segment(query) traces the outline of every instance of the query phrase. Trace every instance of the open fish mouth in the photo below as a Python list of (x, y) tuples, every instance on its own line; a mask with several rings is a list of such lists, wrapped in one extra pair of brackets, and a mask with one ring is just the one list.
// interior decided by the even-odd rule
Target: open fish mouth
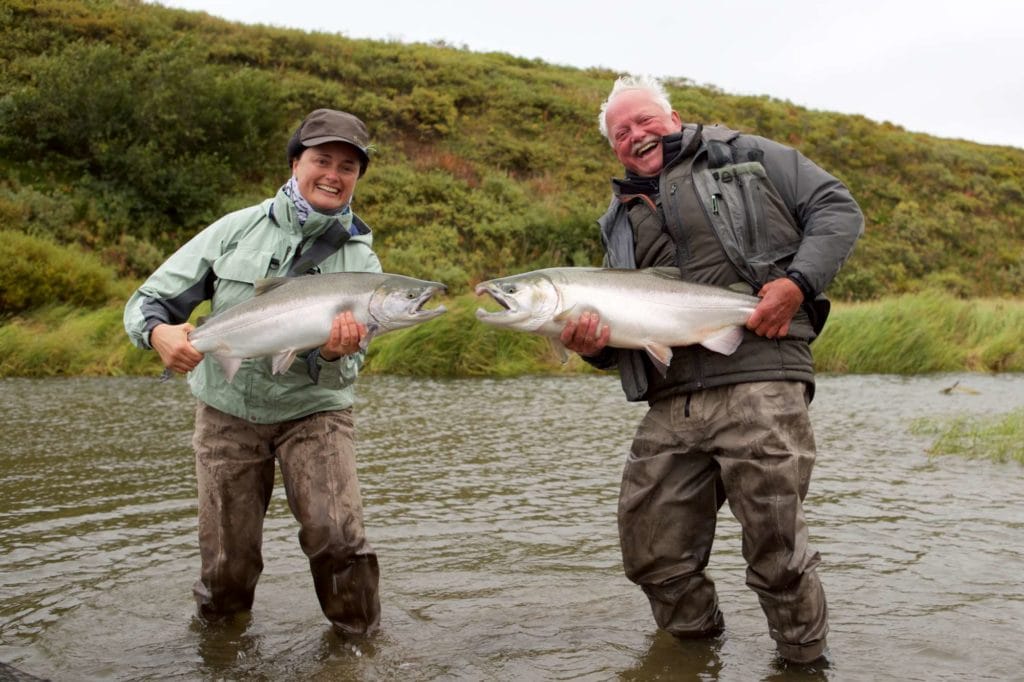
[(486, 283), (480, 283), (475, 289), (476, 296), (489, 295), (493, 301), (501, 307), (501, 310), (495, 311), (489, 311), (483, 308), (478, 308), (476, 312), (477, 319), (500, 317), (504, 317), (518, 313), (518, 306), (514, 299), (510, 298), (499, 288)]
[(432, 300), (435, 295), (442, 294), (447, 292), (447, 288), (442, 285), (433, 285), (435, 286), (425, 287), (421, 293), (413, 300), (407, 310), (408, 314), (412, 317), (427, 319), (439, 316), (447, 311), (446, 307), (442, 304), (434, 308), (428, 309), (423, 307)]

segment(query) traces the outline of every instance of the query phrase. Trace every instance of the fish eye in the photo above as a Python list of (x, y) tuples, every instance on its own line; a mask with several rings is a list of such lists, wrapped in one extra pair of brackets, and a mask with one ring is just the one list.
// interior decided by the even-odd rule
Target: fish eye
[(503, 286), (503, 290), (508, 294), (512, 294), (516, 293), (517, 289), (516, 284), (507, 284)]

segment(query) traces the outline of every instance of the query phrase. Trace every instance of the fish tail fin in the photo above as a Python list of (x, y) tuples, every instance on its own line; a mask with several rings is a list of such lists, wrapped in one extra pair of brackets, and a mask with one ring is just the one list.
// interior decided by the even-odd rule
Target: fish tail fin
[(666, 345), (650, 342), (643, 348), (662, 377), (666, 375), (673, 356), (671, 348)]
[(742, 327), (734, 326), (725, 329), (712, 336), (711, 336), (700, 342), (701, 345), (715, 352), (725, 355), (730, 355), (734, 353), (743, 340), (744, 332)]

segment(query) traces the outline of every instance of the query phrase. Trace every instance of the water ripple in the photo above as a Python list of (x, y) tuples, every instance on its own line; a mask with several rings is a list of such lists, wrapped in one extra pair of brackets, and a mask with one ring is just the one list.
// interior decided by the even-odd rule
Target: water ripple
[[(0, 660), (32, 673), (59, 679), (71, 669), (77, 679), (445, 679), (665, 679), (677, 675), (709, 680), (780, 679), (756, 597), (745, 587), (739, 525), (723, 509), (710, 569), (727, 619), (727, 636), (711, 642), (680, 642), (655, 631), (643, 594), (623, 577), (615, 518), (622, 461), (645, 406), (625, 403), (614, 377), (589, 376), (445, 381), (372, 376), (361, 381), (357, 414), (359, 471), (370, 538), (381, 560), (384, 632), (367, 644), (344, 643), (331, 633), (319, 611), (280, 484), (275, 491), (265, 526), (265, 568), (251, 617), (216, 629), (193, 620), (190, 590), (198, 570), (193, 467), (189, 444), (193, 404), (182, 381), (159, 384), (151, 379), (0, 380), (5, 439), (0, 449)], [(957, 375), (907, 379), (881, 376), (821, 378), (812, 413), (820, 452), (805, 509), (829, 600), (836, 679), (1009, 679), (1024, 663), (1017, 641), (1024, 626), (1024, 599), (1018, 574), (1024, 563), (1024, 516), (1019, 509), (1020, 466), (926, 455), (929, 439), (908, 433), (912, 418), (996, 413), (1024, 405), (1024, 376)], [(940, 390), (956, 381), (977, 391), (945, 395)]]

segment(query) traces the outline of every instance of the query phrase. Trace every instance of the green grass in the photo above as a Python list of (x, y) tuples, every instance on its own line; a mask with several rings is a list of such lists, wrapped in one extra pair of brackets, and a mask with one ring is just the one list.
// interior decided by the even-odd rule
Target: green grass
[(914, 374), (955, 371), (1024, 372), (1024, 300), (998, 299), (959, 299), (946, 294), (928, 292), (862, 303), (837, 305), (821, 336), (813, 345), (817, 371), (839, 373), (877, 373)]
[(391, 333), (374, 340), (370, 346), (366, 371), (372, 373), (446, 377), (507, 377), (525, 374), (584, 371), (590, 367), (576, 356), (571, 356), (569, 362), (563, 364), (546, 339), (535, 335), (504, 330), (478, 322), (474, 311), (485, 304), (474, 296), (465, 295), (450, 299), (446, 304), (448, 312), (440, 317), (415, 327)]
[(143, 374), (161, 370), (155, 354), (136, 349), (128, 343), (121, 322), (122, 310), (113, 306), (90, 311), (79, 311), (66, 306), (54, 306), (36, 311), (28, 318), (21, 318), (0, 326), (0, 376), (109, 376)]
[(915, 420), (910, 427), (912, 432), (921, 435), (931, 435), (937, 437), (928, 452), (934, 455), (957, 455), (972, 458), (983, 458), (1002, 463), (1013, 461), (1024, 465), (1024, 408), (1001, 415), (981, 417), (959, 417), (947, 422), (929, 418)]

